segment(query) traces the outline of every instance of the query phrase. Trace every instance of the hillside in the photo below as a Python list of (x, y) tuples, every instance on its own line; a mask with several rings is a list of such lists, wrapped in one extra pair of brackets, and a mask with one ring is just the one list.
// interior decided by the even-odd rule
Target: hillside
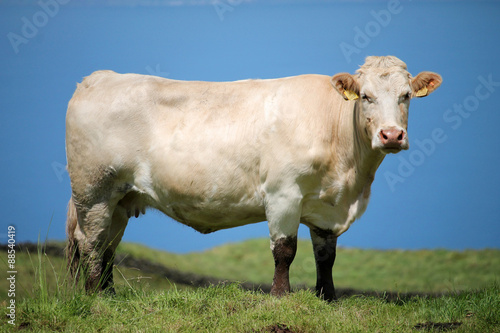
[[(437, 250), (404, 251), (398, 250), (386, 251), (339, 248), (333, 273), (336, 289), (404, 293), (412, 292), (423, 293), (439, 293), (464, 290), (477, 289), (490, 285), (500, 277), (500, 250), (492, 249), (459, 251)], [(273, 275), (273, 262), (268, 239), (253, 239), (238, 243), (232, 243), (217, 247), (204, 252), (196, 252), (185, 254), (175, 254), (149, 248), (140, 244), (123, 243), (118, 247), (115, 274), (117, 286), (131, 284), (153, 289), (170, 289), (174, 284), (178, 287), (191, 286), (204, 286), (222, 281), (239, 281), (248, 289), (260, 288), (267, 292)], [(314, 260), (310, 241), (300, 239), (296, 258), (292, 264), (290, 277), (293, 288), (314, 287), (316, 277)], [(15, 262), (19, 271), (17, 283), (20, 287), (19, 295), (29, 294), (39, 263), (36, 245), (19, 245)], [(57, 278), (62, 279), (66, 277), (65, 262), (62, 256), (62, 244), (50, 244), (46, 249), (42, 259), (50, 264), (47, 274), (50, 286)], [(6, 297), (5, 281), (0, 281), (0, 296)], [(4, 248), (1, 262), (6, 266), (6, 254)]]
[[(334, 279), (337, 288), (349, 288), (363, 290), (406, 292), (442, 292), (481, 288), (490, 284), (500, 277), (500, 250), (494, 249), (455, 251), (443, 250), (424, 250), (412, 251), (394, 250), (388, 251), (339, 248), (333, 272)], [(231, 280), (264, 284), (269, 284), (272, 280), (274, 269), (274, 263), (267, 239), (253, 239), (238, 243), (232, 243), (217, 247), (207, 251), (178, 255), (155, 250), (137, 244), (123, 243), (118, 250), (118, 254), (127, 254), (182, 271)], [(316, 277), (315, 266), (311, 242), (307, 240), (299, 240), (297, 254), (291, 267), (290, 276), (292, 285), (314, 286)]]

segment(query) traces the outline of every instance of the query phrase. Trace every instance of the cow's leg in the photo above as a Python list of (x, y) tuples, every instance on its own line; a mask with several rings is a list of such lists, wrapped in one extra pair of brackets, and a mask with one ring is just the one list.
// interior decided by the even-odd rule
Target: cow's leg
[(109, 285), (110, 275), (109, 263), (112, 257), (112, 253), (109, 249), (109, 242), (108, 237), (112, 219), (111, 217), (112, 213), (108, 207), (107, 203), (94, 204), (90, 209), (81, 212), (78, 217), (78, 227), (75, 236), (78, 242), (79, 253), (81, 258), (81, 265), (80, 269), (84, 276), (86, 292), (92, 292), (102, 290)]
[(126, 211), (123, 207), (117, 206), (113, 212), (111, 226), (110, 226), (106, 242), (107, 246), (103, 253), (103, 268), (101, 288), (102, 289), (114, 294), (113, 281), (113, 269), (115, 253), (116, 249), (122, 238), (129, 219)]
[(310, 231), (313, 247), (316, 265), (317, 274), (316, 291), (318, 297), (323, 298), (328, 301), (336, 300), (336, 295), (335, 293), (332, 275), (332, 270), (336, 255), (336, 250), (337, 238), (331, 231), (314, 228), (310, 228)]
[(97, 166), (93, 164), (92, 154), (85, 155), (85, 151), (81, 151), (79, 167), (75, 168), (68, 164), (68, 169), (71, 178), (72, 194), (68, 211), (68, 221), (67, 226), (70, 267), (76, 278), (82, 274), (84, 278), (86, 292), (93, 292), (112, 287), (112, 266), (115, 249), (123, 233), (122, 226), (128, 219), (124, 221), (121, 214), (114, 213), (118, 203), (125, 195), (124, 190), (130, 188), (117, 183), (117, 172), (112, 166)]
[[(271, 291), (271, 295), (280, 296), (290, 292), (289, 271), (290, 266), (295, 256), (297, 248), (297, 234), (300, 221), (300, 205), (301, 199), (296, 196), (291, 198), (283, 195), (277, 195), (275, 200), (269, 200), (267, 203), (266, 212), (270, 232), (271, 244), (271, 248), (275, 264), (275, 269)], [(274, 199), (270, 195), (268, 199)]]
[(289, 271), (290, 266), (295, 256), (297, 248), (297, 236), (289, 236), (287, 237), (281, 238), (274, 242), (272, 250), (275, 264), (275, 269), (271, 291), (271, 294), (275, 296), (281, 296), (290, 292)]
[(68, 223), (68, 236), (71, 250), (70, 257), (71, 270), (76, 276), (83, 275), (85, 288), (87, 292), (93, 292), (103, 290), (114, 293), (112, 286), (113, 282), (112, 274), (114, 253), (117, 246), (120, 241), (127, 223), (128, 218), (124, 208), (122, 207), (115, 209), (117, 200), (103, 201), (90, 205), (79, 205), (77, 201), (73, 199), (70, 204), (75, 201), (74, 207), (76, 211), (76, 223)]

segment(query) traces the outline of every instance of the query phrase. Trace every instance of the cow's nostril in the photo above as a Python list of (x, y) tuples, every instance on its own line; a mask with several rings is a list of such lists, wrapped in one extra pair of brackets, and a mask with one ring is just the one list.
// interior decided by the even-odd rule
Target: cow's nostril
[(404, 130), (402, 130), (394, 128), (387, 128), (389, 129), (384, 129), (379, 132), (379, 136), (382, 144), (387, 147), (387, 146), (391, 146), (398, 147), (403, 144), (403, 141), (405, 137), (405, 133)]

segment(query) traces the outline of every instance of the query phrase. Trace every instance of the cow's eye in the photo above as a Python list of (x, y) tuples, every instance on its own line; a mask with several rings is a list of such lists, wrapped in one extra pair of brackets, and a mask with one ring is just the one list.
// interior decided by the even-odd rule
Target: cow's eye
[(361, 96), (362, 98), (362, 100), (367, 101), (369, 103), (373, 103), (374, 99), (373, 101), (373, 98), (363, 93)]
[(405, 102), (409, 100), (411, 96), (410, 92), (408, 92), (405, 94), (400, 96), (400, 103), (401, 103)]

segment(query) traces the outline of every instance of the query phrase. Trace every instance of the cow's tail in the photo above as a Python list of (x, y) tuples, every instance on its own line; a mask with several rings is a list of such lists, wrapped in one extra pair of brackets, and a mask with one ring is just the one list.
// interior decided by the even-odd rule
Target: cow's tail
[(66, 225), (66, 229), (68, 240), (65, 251), (68, 262), (68, 266), (70, 274), (75, 279), (75, 283), (78, 279), (80, 262), (80, 252), (78, 246), (78, 242), (75, 236), (75, 232), (77, 225), (77, 210), (72, 198), (71, 198), (68, 204), (67, 221)]

